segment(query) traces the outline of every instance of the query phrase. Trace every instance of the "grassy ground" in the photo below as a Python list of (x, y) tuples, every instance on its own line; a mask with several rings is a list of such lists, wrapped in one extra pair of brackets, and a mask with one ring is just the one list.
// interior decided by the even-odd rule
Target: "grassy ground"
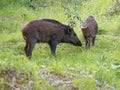
[(74, 28), (80, 40), (82, 41), (83, 45), (82, 47), (78, 47), (68, 44), (59, 44), (57, 48), (57, 56), (55, 57), (51, 55), (50, 50), (48, 45), (41, 43), (36, 45), (33, 51), (33, 55), (31, 59), (28, 59), (25, 55), (23, 50), (25, 43), (22, 37), (21, 30), (29, 21), (37, 19), (46, 18), (50, 18), (55, 19), (66, 24), (68, 19), (65, 14), (60, 2), (50, 3), (48, 7), (38, 7), (36, 3), (36, 10), (29, 7), (28, 3), (25, 3), (21, 0), (21, 2), (17, 1), (13, 3), (12, 1), (6, 2), (6, 0), (1, 0), (0, 7), (1, 8), (0, 13), (0, 90), (11, 90), (10, 87), (17, 88), (22, 88), (22, 90), (79, 90), (119, 90), (120, 88), (120, 40), (119, 42), (120, 36), (120, 15), (116, 14), (112, 16), (107, 15), (108, 9), (114, 5), (114, 2), (111, 0), (85, 0), (82, 6), (80, 5), (77, 6), (78, 12), (83, 21), (87, 16), (92, 15), (95, 17), (99, 25), (99, 33), (97, 37), (95, 46), (88, 50), (85, 49), (84, 41), (80, 30), (80, 26), (79, 21), (75, 28)]

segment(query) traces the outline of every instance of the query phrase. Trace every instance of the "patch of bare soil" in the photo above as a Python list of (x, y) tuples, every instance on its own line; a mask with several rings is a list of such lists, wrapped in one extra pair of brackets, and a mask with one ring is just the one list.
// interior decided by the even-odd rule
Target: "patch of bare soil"
[[(44, 79), (48, 78), (47, 79), (48, 81), (51, 85), (55, 86), (59, 86), (64, 87), (64, 90), (80, 90), (79, 87), (75, 87), (73, 84), (73, 79), (77, 77), (82, 78), (88, 78), (93, 79), (96, 77), (92, 77), (94, 76), (86, 72), (81, 72), (83, 71), (79, 72), (76, 72), (72, 70), (70, 70), (72, 74), (73, 72), (72, 78), (68, 78), (67, 76), (60, 75), (55, 73), (54, 71), (49, 71), (45, 66), (41, 66), (43, 67), (38, 71), (38, 75), (39, 75)], [(109, 85), (105, 80), (105, 82), (101, 84), (101, 82), (99, 80), (95, 79), (95, 83), (97, 88), (97, 90), (105, 90), (103, 89), (108, 90), (116, 90), (115, 85), (111, 85), (113, 86)]]
[[(74, 70), (70, 70), (73, 75), (72, 74), (72, 78), (68, 77), (64, 75), (57, 74), (55, 71), (51, 71), (46, 68), (45, 66), (41, 66), (40, 70), (38, 72), (37, 70), (37, 75), (41, 77), (44, 80), (48, 82), (51, 86), (56, 87), (62, 87), (62, 90), (80, 90), (79, 87), (74, 86), (73, 83), (74, 78), (88, 78), (96, 80), (95, 81), (97, 90), (116, 90), (116, 89), (115, 85), (110, 85), (106, 82), (105, 82), (101, 84), (102, 83), (98, 80), (93, 78), (95, 78), (96, 77), (92, 77), (94, 76), (90, 74), (85, 72), (75, 72)], [(17, 74), (17, 72), (15, 68), (11, 68), (7, 70), (0, 71), (0, 79), (3, 78), (4, 78), (5, 82), (1, 84), (0, 82), (0, 89), (5, 90), (34, 90), (34, 86), (35, 87), (32, 73), (27, 74), (21, 73)], [(37, 81), (40, 82), (40, 87), (43, 84), (42, 79), (41, 81)]]
[(49, 71), (45, 66), (42, 66), (40, 70), (38, 71), (38, 75), (39, 75), (44, 79), (46, 79), (47, 78), (49, 83), (53, 86), (59, 86), (64, 87), (65, 90), (79, 90), (79, 88), (74, 86), (72, 83), (73, 79), (72, 81), (72, 78), (68, 78), (68, 77), (63, 75), (57, 74), (53, 71)]
[(19, 73), (21, 74), (17, 75), (16, 70), (15, 68), (9, 68), (11, 69), (1, 71), (0, 74), (0, 78), (4, 78), (5, 79), (4, 83), (0, 84), (0, 89), (7, 90), (33, 90), (34, 86), (34, 83), (32, 79), (32, 74), (31, 73), (29, 74)]

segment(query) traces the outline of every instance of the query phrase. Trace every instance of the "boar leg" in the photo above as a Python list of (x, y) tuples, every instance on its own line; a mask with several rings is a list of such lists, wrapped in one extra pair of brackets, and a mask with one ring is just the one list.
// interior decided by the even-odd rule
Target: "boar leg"
[(87, 49), (88, 40), (87, 37), (84, 37), (86, 49)]
[(28, 42), (26, 42), (25, 51), (27, 57), (31, 57), (32, 55), (32, 51), (37, 41), (38, 40), (32, 40)]
[(49, 44), (51, 51), (52, 54), (55, 55), (56, 55), (56, 48), (58, 43), (56, 42), (58, 41), (50, 41)]
[(94, 45), (95, 41), (95, 38), (97, 37), (93, 37), (92, 41), (92, 45)]
[(86, 49), (90, 47), (90, 42), (89, 38), (85, 38), (85, 41)]
[(29, 55), (28, 51), (29, 47), (30, 46), (28, 41), (26, 39), (26, 45), (24, 49), (25, 51), (26, 56), (28, 57)]
[(85, 39), (85, 44), (87, 48), (88, 41), (89, 40)]
[(88, 38), (87, 41), (87, 47), (85, 48), (90, 48), (90, 38)]
[(26, 40), (26, 46), (25, 44), (24, 50), (26, 51), (28, 47), (28, 44)]

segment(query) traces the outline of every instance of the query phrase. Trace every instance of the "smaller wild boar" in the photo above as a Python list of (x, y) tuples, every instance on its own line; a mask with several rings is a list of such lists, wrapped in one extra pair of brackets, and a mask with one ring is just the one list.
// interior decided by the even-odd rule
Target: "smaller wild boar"
[(83, 23), (81, 27), (81, 28), (85, 42), (86, 48), (90, 48), (91, 44), (94, 45), (97, 32), (98, 32), (98, 25), (96, 21), (93, 16), (88, 16), (88, 17)]
[(27, 57), (31, 57), (33, 48), (34, 48), (35, 44), (40, 42), (47, 43), (49, 44), (51, 51), (51, 52), (54, 56), (56, 54), (56, 50), (57, 44), (62, 43), (70, 43), (77, 46), (81, 46), (82, 44), (80, 40), (78, 38), (76, 34), (72, 28), (70, 26), (66, 25), (63, 24), (55, 20), (51, 19), (40, 19), (42, 20), (38, 20), (32, 21), (26, 25), (22, 31), (23, 38), (24, 38), (26, 42), (25, 51)]

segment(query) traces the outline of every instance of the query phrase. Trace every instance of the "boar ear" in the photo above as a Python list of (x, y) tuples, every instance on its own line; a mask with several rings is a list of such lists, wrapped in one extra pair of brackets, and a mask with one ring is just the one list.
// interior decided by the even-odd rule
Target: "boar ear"
[(87, 29), (87, 27), (81, 26), (81, 29)]
[(71, 34), (72, 30), (72, 28), (71, 27), (67, 27), (67, 29), (65, 31), (66, 34)]
[(88, 30), (88, 27), (85, 27), (81, 26), (81, 30), (85, 30), (84, 31)]

